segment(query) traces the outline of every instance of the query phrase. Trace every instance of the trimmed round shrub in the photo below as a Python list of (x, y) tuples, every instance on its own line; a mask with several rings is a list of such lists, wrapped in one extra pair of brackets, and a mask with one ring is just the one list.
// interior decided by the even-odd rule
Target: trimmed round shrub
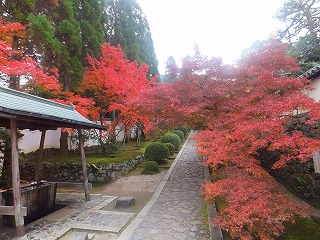
[(179, 136), (181, 141), (183, 141), (185, 136), (185, 134), (180, 130), (173, 130), (171, 133), (175, 134)]
[(144, 165), (144, 168), (143, 173), (150, 173), (159, 172), (158, 167), (158, 163), (154, 161), (146, 161)]
[(164, 143), (168, 148), (171, 154), (175, 149), (175, 146), (171, 143)]
[(149, 161), (154, 161), (158, 163), (162, 161), (170, 155), (170, 152), (168, 148), (165, 144), (159, 143), (152, 143), (146, 147), (144, 155), (146, 160)]
[(188, 127), (184, 126), (180, 126), (175, 130), (179, 130), (183, 132), (184, 134), (185, 137), (187, 135), (189, 131)]
[(181, 143), (181, 140), (179, 136), (175, 134), (169, 133), (170, 134), (166, 134), (161, 138), (161, 142), (164, 143), (170, 143), (174, 145), (175, 146), (175, 150), (179, 150), (178, 149)]

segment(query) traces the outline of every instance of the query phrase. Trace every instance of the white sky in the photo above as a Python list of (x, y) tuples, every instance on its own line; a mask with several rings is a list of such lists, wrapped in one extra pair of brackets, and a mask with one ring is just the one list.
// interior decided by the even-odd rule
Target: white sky
[(247, 48), (256, 40), (261, 40), (268, 39), (271, 33), (273, 33), (281, 26), (280, 22), (273, 18), (278, 9), (281, 7), (284, 0), (191, 0), (137, 0), (143, 11), (146, 15), (151, 31), (157, 58), (159, 62), (159, 70), (162, 75), (164, 71), (165, 64), (169, 56), (173, 56), (179, 65), (181, 58), (194, 54), (194, 44), (198, 44), (202, 53), (208, 56), (222, 56), (225, 63), (231, 63), (239, 58), (242, 51)]

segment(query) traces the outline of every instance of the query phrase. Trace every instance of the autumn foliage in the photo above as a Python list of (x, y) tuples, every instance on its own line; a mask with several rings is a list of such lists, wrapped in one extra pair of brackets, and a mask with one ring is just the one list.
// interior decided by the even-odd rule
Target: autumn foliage
[(288, 195), (283, 193), (283, 189), (275, 181), (275, 180), (266, 173), (263, 177), (258, 178), (242, 169), (233, 166), (218, 170), (215, 176), (218, 179), (212, 184), (208, 184), (203, 187), (208, 201), (212, 200), (219, 196), (224, 196), (227, 203), (225, 207), (219, 212), (219, 216), (215, 219), (223, 229), (230, 230), (230, 234), (232, 238), (241, 239), (273, 239), (273, 237), (281, 235), (285, 229), (282, 223), (290, 221), (294, 223), (295, 217), (294, 213), (305, 216), (312, 211), (307, 206), (297, 204)]
[(23, 38), (24, 34), (25, 27), (19, 23), (13, 23), (9, 22), (5, 24), (0, 17), (0, 71), (2, 75), (6, 75), (8, 80), (10, 76), (19, 76), (23, 77), (24, 81), (28, 81), (31, 83), (35, 83), (40, 85), (50, 91), (55, 91), (59, 89), (59, 86), (57, 78), (57, 69), (46, 69), (43, 67), (39, 66), (39, 64), (31, 58), (23, 55), (23, 52), (20, 50), (14, 50), (12, 47), (14, 38), (19, 39)]
[(139, 96), (142, 90), (146, 89), (151, 84), (156, 81), (155, 79), (147, 80), (148, 66), (145, 64), (138, 65), (136, 61), (132, 62), (126, 59), (120, 46), (116, 47), (111, 46), (108, 42), (102, 45), (102, 55), (98, 60), (88, 56), (88, 62), (89, 66), (85, 73), (85, 78), (79, 90), (85, 95), (93, 98), (99, 109), (100, 119), (103, 123), (105, 120), (105, 115), (107, 112), (116, 111), (117, 115), (112, 124), (111, 130), (117, 125), (121, 125), (125, 129), (130, 129), (134, 124), (138, 122), (148, 127), (149, 123), (149, 119), (138, 113), (136, 107), (130, 104), (131, 101)]
[(307, 214), (307, 210), (279, 191), (277, 185), (261, 166), (261, 160), (257, 158), (259, 150), (276, 151), (280, 156), (272, 167), (277, 168), (284, 166), (288, 161), (295, 159), (305, 161), (317, 149), (320, 143), (319, 139), (310, 139), (301, 132), (294, 129), (288, 130), (287, 126), (288, 122), (302, 113), (307, 117), (306, 128), (319, 119), (319, 104), (308, 97), (306, 91), (310, 90), (307, 79), (290, 77), (291, 72), (298, 70), (298, 65), (296, 61), (286, 55), (286, 45), (271, 39), (265, 46), (242, 59), (237, 66), (224, 65), (219, 58), (208, 58), (202, 55), (196, 48), (195, 56), (185, 58), (179, 73), (179, 80), (172, 83), (159, 83), (146, 91), (136, 103), (144, 114), (148, 114), (154, 118), (156, 124), (161, 126), (173, 124), (177, 126), (182, 123), (186, 123), (196, 129), (202, 130), (196, 136), (199, 153), (207, 158), (207, 164), (215, 168), (224, 166), (225, 170), (220, 180), (211, 184), (204, 186), (205, 193), (208, 199), (214, 199), (219, 195), (224, 196), (227, 202), (227, 206), (216, 220), (224, 228), (234, 237), (242, 239), (252, 239), (256, 237), (263, 239), (269, 239), (282, 233), (284, 229), (283, 222), (294, 220), (294, 214)]
[(10, 85), (10, 76), (17, 76), (25, 83), (15, 86), (20, 90), (35, 94), (40, 94), (43, 92), (53, 100), (65, 104), (73, 104), (80, 113), (84, 116), (93, 118), (97, 118), (96, 113), (97, 112), (93, 105), (94, 105), (93, 100), (82, 97), (74, 92), (62, 91), (58, 79), (58, 74), (57, 69), (49, 69), (42, 66), (30, 57), (24, 55), (23, 51), (21, 49), (13, 50), (12, 45), (15, 37), (19, 42), (24, 40), (26, 27), (19, 23), (15, 22), (4, 22), (0, 17), (0, 76), (5, 80), (4, 82)]

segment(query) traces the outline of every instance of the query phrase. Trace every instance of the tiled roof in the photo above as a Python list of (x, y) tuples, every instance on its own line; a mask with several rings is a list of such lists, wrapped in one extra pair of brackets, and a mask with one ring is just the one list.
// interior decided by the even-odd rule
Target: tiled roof
[(320, 71), (320, 63), (318, 64), (312, 68), (310, 69), (299, 77), (303, 78), (302, 77), (312, 78), (317, 75), (319, 75)]
[(0, 112), (12, 114), (20, 116), (36, 118), (44, 120), (49, 120), (55, 123), (55, 126), (62, 125), (66, 124), (66, 127), (77, 127), (90, 128), (105, 129), (105, 127), (94, 123), (90, 121), (84, 117), (75, 110), (73, 105), (65, 105), (42, 98), (18, 91), (4, 87), (0, 87)]

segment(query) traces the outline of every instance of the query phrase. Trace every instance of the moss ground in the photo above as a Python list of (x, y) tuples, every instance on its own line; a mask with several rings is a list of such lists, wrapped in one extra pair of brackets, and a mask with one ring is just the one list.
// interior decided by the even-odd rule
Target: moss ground
[[(119, 149), (114, 152), (110, 153), (86, 153), (86, 159), (88, 164), (96, 164), (101, 163), (106, 164), (117, 163), (121, 163), (130, 160), (135, 157), (144, 153), (146, 146), (152, 142), (146, 141), (147, 142), (142, 142), (140, 148), (135, 146), (135, 142), (130, 143), (120, 147)], [(68, 162), (72, 163), (81, 162), (81, 158), (80, 153), (72, 153), (65, 155), (66, 154), (49, 155), (43, 156), (43, 161), (50, 163), (64, 163)], [(31, 159), (29, 160), (33, 161), (36, 159)]]

